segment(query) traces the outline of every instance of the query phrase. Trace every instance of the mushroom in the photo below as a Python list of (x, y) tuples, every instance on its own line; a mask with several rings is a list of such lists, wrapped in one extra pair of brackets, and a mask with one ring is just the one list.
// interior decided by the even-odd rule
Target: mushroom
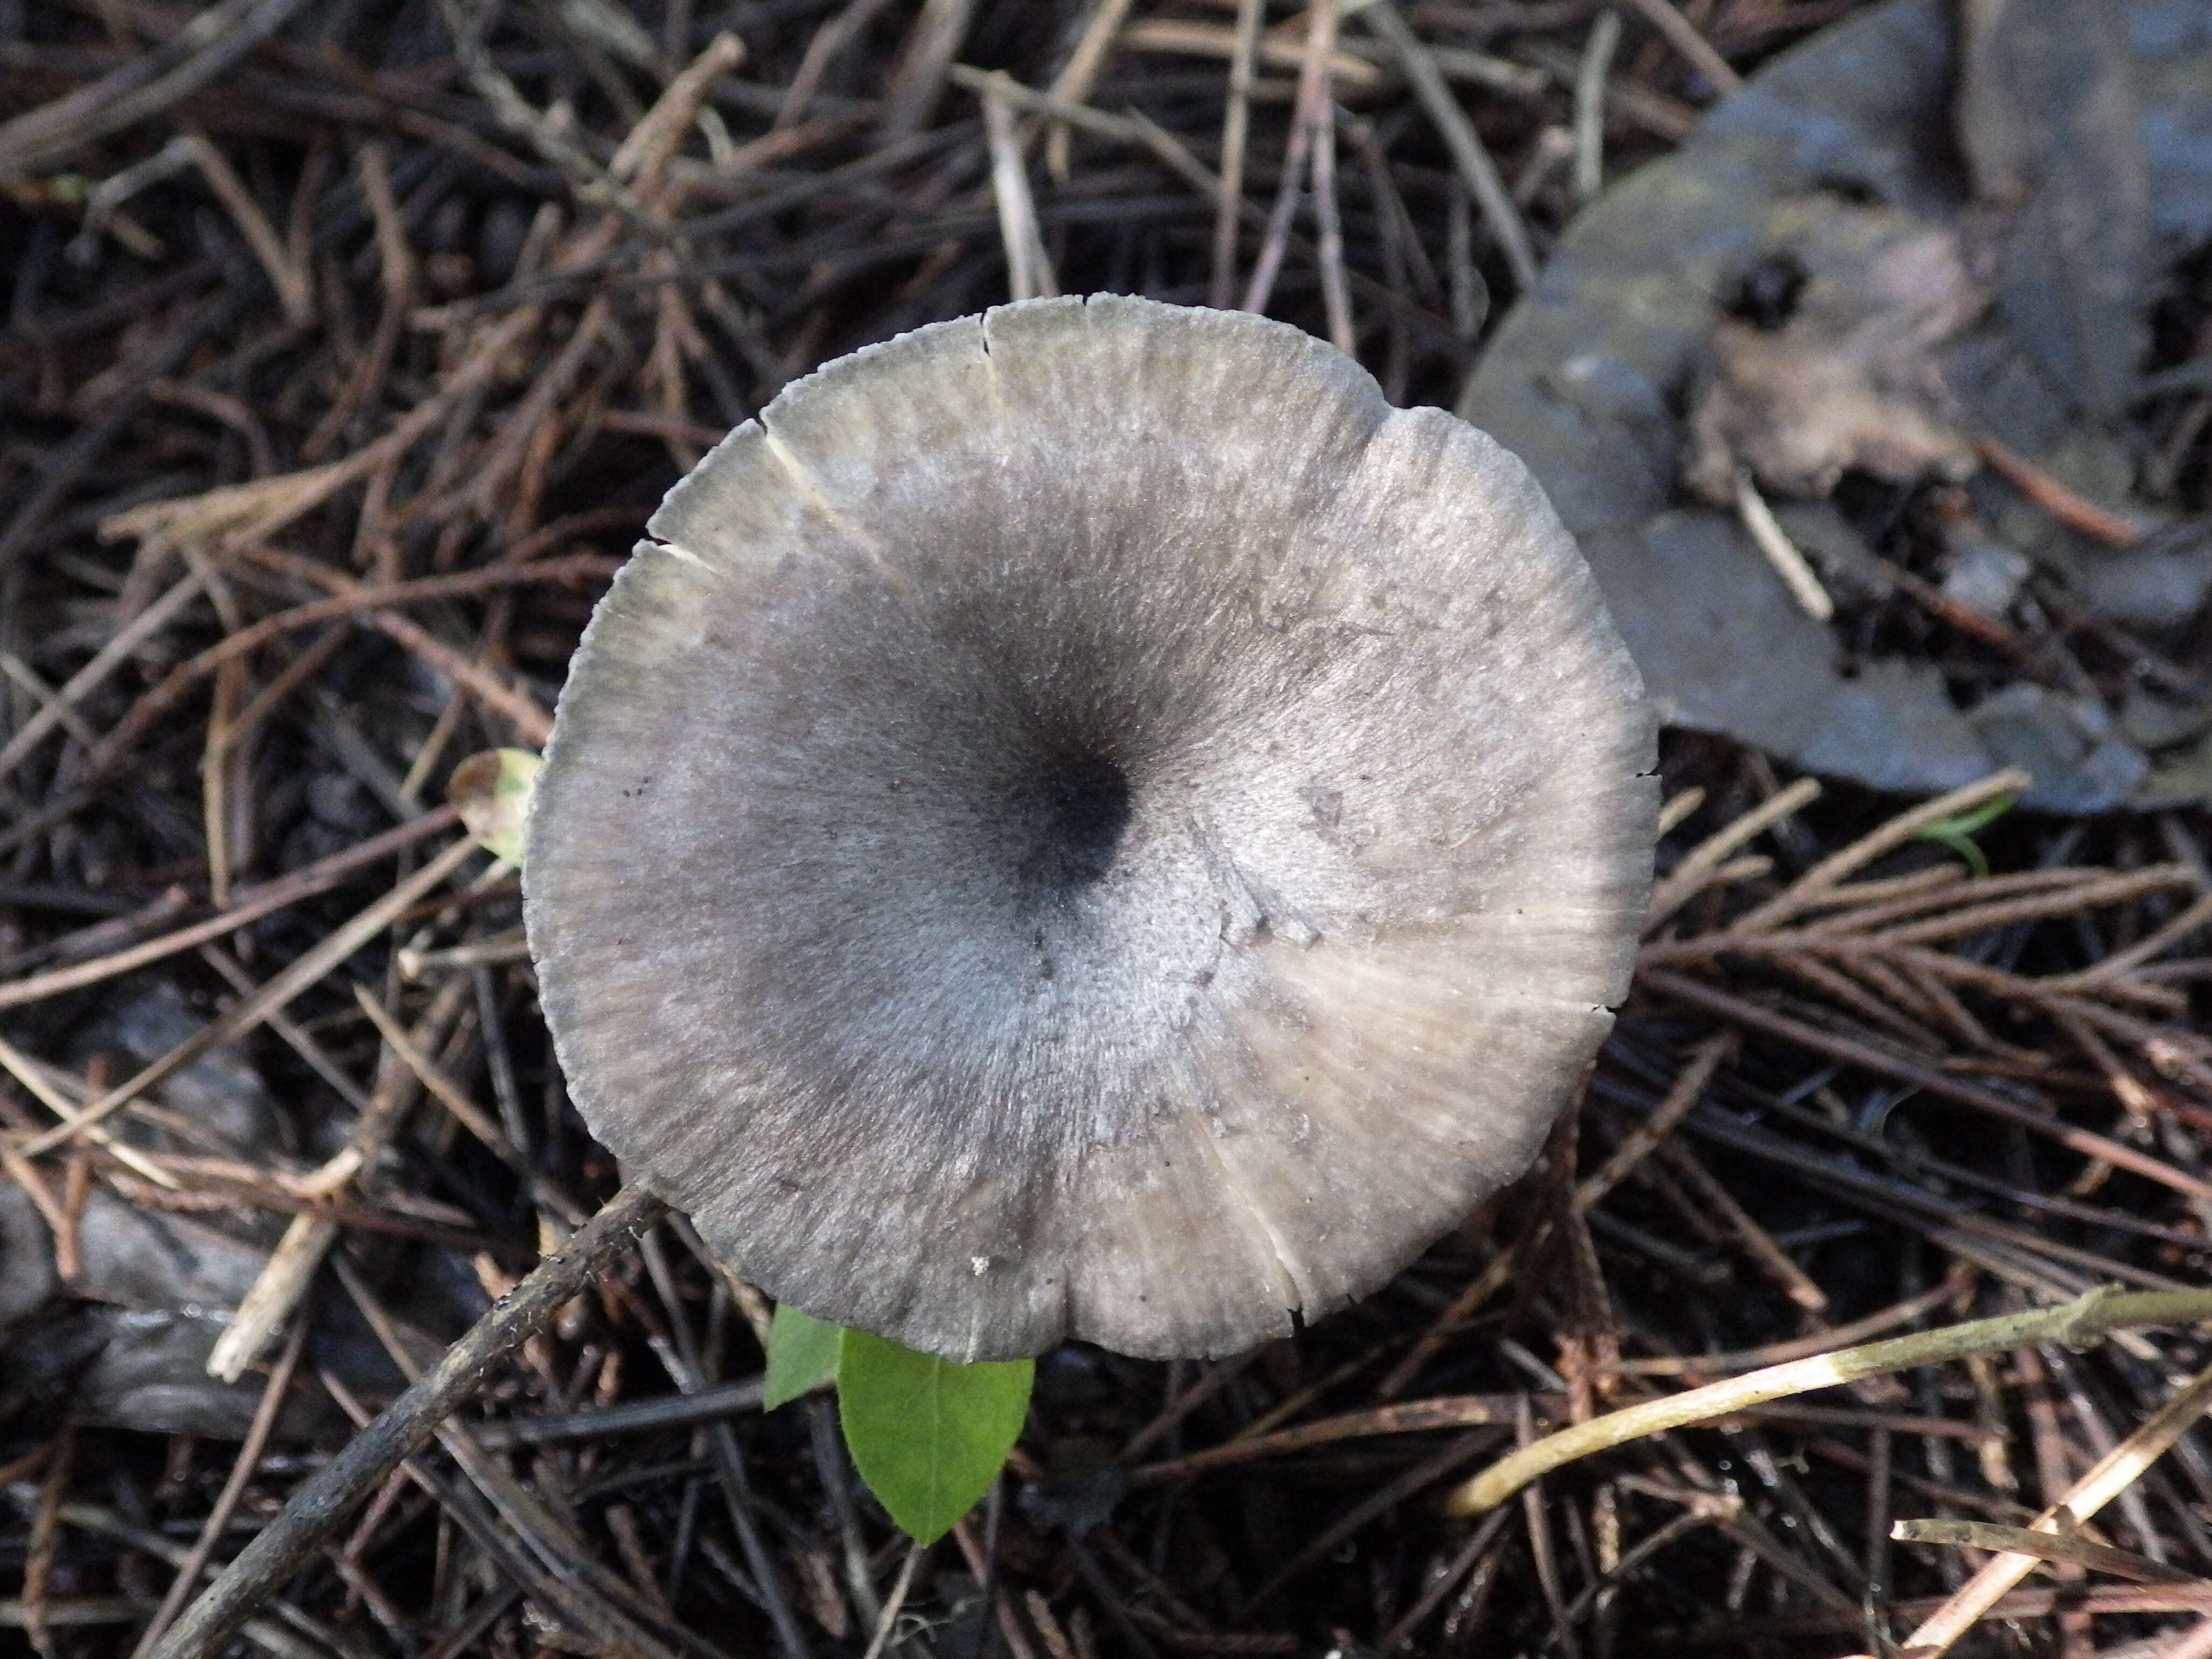
[(1256, 317), (1103, 295), (1022, 302), (921, 329), (842, 358), (791, 386), (673, 488), (590, 623), (572, 665), (526, 831), (526, 919), (550, 1030), (584, 1120), (738, 1272), (816, 1316), (958, 1360), (1027, 1356), (1071, 1336), (1143, 1357), (1216, 1355), (1249, 1346), (1374, 1290), (1530, 1162), (1625, 994), (1650, 880), (1656, 806), (1654, 714), (1574, 544), (1520, 462), (1440, 410), (1394, 410), (1356, 362), (1294, 328)]

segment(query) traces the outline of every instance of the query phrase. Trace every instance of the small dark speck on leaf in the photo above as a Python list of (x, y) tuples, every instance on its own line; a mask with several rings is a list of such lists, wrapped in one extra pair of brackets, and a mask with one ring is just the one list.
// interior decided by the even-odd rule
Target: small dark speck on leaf
[(1789, 321), (1808, 277), (1802, 262), (1792, 252), (1784, 250), (1766, 253), (1740, 275), (1723, 294), (1719, 306), (1723, 312), (1767, 333), (1778, 330)]

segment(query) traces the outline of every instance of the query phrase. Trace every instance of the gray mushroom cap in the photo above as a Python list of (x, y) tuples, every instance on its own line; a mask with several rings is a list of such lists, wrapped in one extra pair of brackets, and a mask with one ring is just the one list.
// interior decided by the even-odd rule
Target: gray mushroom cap
[(526, 830), (525, 916), (557, 1052), (586, 1121), (737, 1271), (815, 1315), (961, 1360), (1034, 1354), (1071, 1335), (1139, 1356), (1212, 1356), (1246, 1347), (1372, 1291), (1529, 1163), (1626, 992), (1650, 879), (1657, 796), (1653, 714), (1576, 546), (1520, 462), (1437, 409), (1394, 410), (1354, 362), (1293, 328), (1255, 317), (1097, 295), (1026, 302), (924, 328), (840, 360), (789, 387), (673, 489), (593, 617), (572, 665)]

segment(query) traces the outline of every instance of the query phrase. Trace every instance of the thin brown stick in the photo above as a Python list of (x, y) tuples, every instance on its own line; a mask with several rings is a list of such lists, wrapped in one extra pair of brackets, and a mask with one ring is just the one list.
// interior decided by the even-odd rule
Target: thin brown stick
[[(319, 1206), (295, 1214), (208, 1356), (208, 1374), (234, 1382), (258, 1358), (279, 1327), (298, 1307), (340, 1232), (340, 1219), (330, 1209)], [(302, 1198), (325, 1201), (341, 1194), (357, 1173), (395, 1140), (419, 1092), (412, 1073), (394, 1053), (382, 1060), (367, 1107), (356, 1119), (340, 1151), (296, 1187)], [(441, 1041), (458, 1017), (466, 995), (466, 987), (457, 981), (442, 988), (422, 1018), (421, 1028), (428, 1041)]]
[(1015, 129), (1012, 109), (996, 84), (988, 86), (981, 95), (992, 164), (992, 181), (1007, 268), (1009, 297), (1017, 301), (1059, 293), (1042, 240), (1025, 161)]
[[(1784, 529), (1758, 489), (1749, 468), (1739, 468), (1735, 478), (1735, 507), (1740, 521), (1766, 562), (1784, 582), (1800, 607), (1813, 620), (1825, 623), (1834, 616), (1834, 604), (1809, 563)], [(1648, 1), (1674, 16), (1662, 0)]]
[(0, 751), (0, 779), (10, 774), (64, 718), (64, 714), (100, 684), (112, 673), (129, 660), (138, 648), (205, 591), (205, 580), (197, 574), (185, 576), (154, 604), (127, 622), (100, 649), (55, 692), (53, 701), (16, 731)]
[(1213, 234), (1210, 302), (1217, 309), (1229, 309), (1234, 302), (1238, 236), (1255, 49), (1264, 0), (1240, 0), (1229, 73), (1228, 95), (1224, 118), (1220, 184)]
[(633, 1184), (623, 1188), (561, 1252), (542, 1262), (332, 1461), (310, 1480), (172, 1627), (151, 1659), (212, 1659), (243, 1622), (331, 1536), (392, 1471), (430, 1438), (441, 1423), (468, 1399), (510, 1353), (574, 1297), (666, 1212), (662, 1201)]
[[(990, 1590), (999, 1631), (1014, 1659), (1037, 1659), (1001, 1586), (994, 1586)], [(977, 1584), (990, 1585), (993, 1576), (981, 1546), (977, 1542), (970, 1522), (965, 1518), (955, 1524), (951, 1534)]]
[(76, 1120), (33, 1138), (22, 1149), (31, 1156), (80, 1133), (118, 1111), (209, 1050), (236, 1040), (334, 969), (416, 902), (447, 879), (477, 848), (466, 839), (456, 842), (424, 867), (328, 936), (249, 996), (120, 1085), (85, 1106)]
[(1771, 926), (1817, 900), (1856, 871), (1916, 837), (1929, 826), (2002, 796), (2020, 794), (2034, 781), (2023, 769), (2011, 767), (1899, 815), (1814, 866), (1783, 893), (1740, 919), (1734, 926), (1745, 931)]
[(49, 166), (77, 148), (122, 131), (177, 103), (223, 74), (283, 26), (302, 0), (224, 0), (191, 18), (165, 52), (129, 60), (109, 75), (55, 101), (18, 115), (0, 126), (0, 174), (24, 173)]
[[(1117, 36), (1131, 9), (1132, 0), (1098, 0), (1077, 45), (1047, 89), (1052, 96), (1073, 103), (1085, 102), (1111, 52)], [(1065, 122), (1054, 122), (1047, 131), (1046, 157), (1048, 175), (1058, 185), (1069, 178), (1072, 143), (1072, 131)]]
[(1728, 1235), (1732, 1236), (1755, 1265), (1796, 1305), (1815, 1318), (1826, 1315), (1831, 1304), (1827, 1294), (1812, 1277), (1798, 1267), (1779, 1243), (1687, 1147), (1671, 1139), (1659, 1148), (1659, 1154), (1698, 1197), (1703, 1199)]
[(2134, 1552), (2115, 1548), (2069, 1534), (2056, 1534), (1989, 1522), (1937, 1518), (1897, 1520), (1887, 1533), (1893, 1540), (2026, 1555), (2045, 1561), (2067, 1563), (2148, 1583), (2187, 1583), (2197, 1582), (2196, 1575), (2163, 1565)]
[[(0, 1066), (66, 1125), (74, 1125), (81, 1115), (80, 1109), (51, 1084), (35, 1059), (0, 1038)], [(106, 1129), (94, 1127), (88, 1130), (89, 1139), (112, 1153), (119, 1163), (158, 1186), (173, 1189), (179, 1185), (175, 1179), (143, 1154), (113, 1138)], [(31, 1166), (10, 1141), (10, 1154), (27, 1170)], [(26, 1189), (35, 1196), (41, 1187), (27, 1182)]]
[(1425, 110), (1437, 127), (1458, 173), (1504, 252), (1517, 284), (1524, 292), (1534, 286), (1539, 269), (1527, 228), (1489, 153), (1451, 93), (1436, 64), (1389, 0), (1374, 0), (1359, 13), (1367, 24), (1396, 55)]
[(1510, 1425), (1521, 1395), (1466, 1395), (1442, 1397), (1353, 1413), (1262, 1435), (1237, 1438), (1200, 1451), (1137, 1468), (1129, 1476), (1132, 1485), (1145, 1486), (1170, 1483), (1212, 1470), (1351, 1439), (1487, 1425)]
[(2185, 939), (2212, 925), (2212, 893), (2197, 897), (2183, 911), (2128, 947), (2108, 953), (2087, 968), (2068, 975), (2046, 976), (2038, 982), (2046, 989), (2088, 988), (2118, 977), (2161, 955)]
[(884, 8), (889, 0), (848, 0), (848, 3), (819, 27), (811, 38), (792, 78), (773, 124), (777, 130), (791, 127), (798, 122), (836, 59)]
[[(617, 572), (625, 561), (582, 553), (525, 563), (503, 562), (468, 571), (376, 584), (359, 583), (328, 568), (270, 550), (248, 548), (243, 555), (332, 591), (330, 598), (302, 604), (267, 617), (179, 664), (125, 717), (94, 754), (95, 768), (106, 763), (137, 740), (204, 676), (289, 631), (362, 616), (389, 633), (398, 626), (407, 630), (404, 643), (428, 637), (392, 613), (396, 608), (539, 582), (606, 580)], [(436, 662), (484, 700), (507, 709), (515, 694), (466, 658), (439, 644)], [(525, 719), (550, 724), (540, 710)]]
[(1577, 1205), (1585, 1210), (1597, 1204), (1663, 1141), (1682, 1118), (1700, 1103), (1721, 1066), (1732, 1058), (1738, 1045), (1734, 1032), (1724, 1031), (1698, 1045), (1661, 1104), (1615, 1146), (1602, 1165), (1579, 1182), (1575, 1194)]
[[(1723, 1013), (1735, 1023), (1778, 1036), (1875, 1074), (1915, 1085), (1923, 1091), (2018, 1123), (2086, 1157), (2100, 1158), (2194, 1197), (2212, 1199), (2212, 1183), (2109, 1138), (2083, 1130), (1990, 1091), (1893, 1054), (1871, 1044), (1837, 1035), (1764, 1008), (1714, 988), (1669, 973), (1647, 969), (1638, 976), (1645, 985), (1668, 996)], [(1951, 961), (1931, 954), (1933, 963)]]
[(1952, 939), (2021, 922), (2070, 914), (2100, 906), (2124, 902), (2156, 893), (2195, 887), (2197, 877), (2185, 865), (2171, 865), (2101, 875), (2051, 894), (2023, 896), (1984, 905), (1971, 905), (1921, 921), (1890, 925), (1875, 931), (1872, 937), (1887, 946), (1921, 945)]
[(230, 908), (217, 915), (114, 953), (0, 985), (0, 1010), (27, 1005), (115, 977), (233, 933), (271, 913), (331, 890), (358, 871), (457, 824), (459, 813), (452, 807), (441, 807), (350, 848), (264, 884), (238, 890)]
[(974, 14), (975, 0), (926, 0), (892, 73), (885, 98), (884, 132), (894, 137), (908, 137), (922, 130), (940, 100), (949, 65), (960, 49)]
[(290, 325), (303, 328), (313, 320), (313, 307), (307, 270), (295, 265), (258, 202), (216, 146), (202, 133), (190, 129), (171, 141), (171, 148), (184, 147), (232, 219), (265, 272)]
[(2142, 531), (2133, 521), (2087, 501), (2048, 473), (1987, 434), (1977, 435), (1973, 443), (1979, 457), (2041, 509), (2063, 524), (2109, 546), (2124, 549), (2136, 546), (2143, 538)]
[(908, 1592), (917, 1567), (927, 1547), (917, 1542), (910, 1544), (890, 1596), (886, 1601), (863, 1659), (880, 1659)]
[(44, 1656), (54, 1653), (49, 1623), (50, 1584), (60, 1540), (61, 1510), (75, 1467), (76, 1432), (73, 1425), (62, 1425), (40, 1486), (27, 1544), (21, 1583), (24, 1625), (33, 1646)]
[(2053, 890), (2104, 878), (2108, 872), (2069, 867), (1973, 878), (1958, 863), (1945, 863), (1895, 878), (1864, 880), (1837, 887), (1822, 896), (1808, 902), (1798, 914), (1827, 913), (1816, 926), (1826, 931), (1869, 932), (1903, 919), (1970, 902), (1981, 902), (2030, 892)]
[(338, 395), (301, 446), (301, 459), (311, 464), (319, 461), (329, 447), (350, 424), (357, 410), (369, 404), (386, 377), (404, 332), (417, 282), (417, 263), (409, 243), (382, 146), (373, 142), (362, 144), (356, 158), (361, 182), (374, 219), (385, 307), (368, 349), (360, 355)]
[(1328, 95), (1328, 53), (1333, 47), (1336, 15), (1334, 0), (1316, 0), (1309, 11), (1309, 30), (1302, 61), (1290, 142), (1266, 234), (1239, 307), (1255, 313), (1266, 308), (1289, 244), (1289, 234), (1303, 184), (1310, 177), (1321, 106)]
[(1253, 1356), (1249, 1352), (1211, 1362), (1199, 1379), (1170, 1401), (1165, 1407), (1121, 1447), (1119, 1459), (1127, 1464), (1167, 1437), (1191, 1412), (1217, 1394), (1249, 1364)]
[(76, 1277), (73, 1272), (63, 1272), (64, 1242), (71, 1224), (64, 1200), (51, 1188), (38, 1170), (20, 1154), (10, 1139), (0, 1134), (0, 1173), (4, 1173), (30, 1200), (52, 1234), (56, 1275), (65, 1282)]
[(1454, 1297), (1376, 1387), (1377, 1395), (1386, 1400), (1403, 1392), (1446, 1342), (1454, 1329), (1510, 1282), (1522, 1258), (1522, 1246), (1540, 1248), (1550, 1236), (1549, 1223), (1540, 1223), (1518, 1246), (1504, 1249)]
[(199, 1580), (262, 1458), (288, 1395), (306, 1342), (310, 1319), (299, 1320), (270, 1372), (232, 1469), (190, 1550), (176, 1571), (167, 1594), (132, 1650), (132, 1659), (145, 1659), (165, 1633)]
[(1742, 80), (1720, 53), (1668, 0), (1627, 0), (1634, 10), (1653, 26), (1682, 58), (1709, 82), (1719, 95), (1726, 96), (1741, 88)]
[[(2136, 1480), (2212, 1407), (2212, 1368), (2206, 1368), (2178, 1389), (2167, 1402), (2086, 1473), (2061, 1502), (2044, 1510), (2031, 1525), (2036, 1532), (2069, 1532), (2090, 1518)], [(1900, 1650), (1901, 1659), (1939, 1659), (2037, 1565), (2038, 1555), (2008, 1553), (1996, 1556), (1906, 1638)]]
[[(1641, 959), (1655, 963), (1704, 959), (1742, 947), (1766, 951), (1876, 945), (1893, 948), (1950, 940), (2027, 921), (2045, 920), (2197, 886), (2197, 876), (2184, 864), (2124, 872), (2071, 872), (2069, 881), (2021, 884), (1982, 903), (1959, 902), (1995, 894), (2005, 878), (1978, 881), (1944, 893), (1939, 902), (1951, 908), (1924, 916), (1931, 903), (1911, 901), (1834, 915), (1803, 930), (1771, 931), (1740, 923), (1689, 939), (1657, 941), (1644, 946)], [(2210, 920), (2193, 914), (2146, 941), (2149, 948), (2130, 957), (2123, 969), (2154, 955)], [(2035, 981), (2045, 986), (2087, 987), (2108, 975), (2086, 971)]]
[(433, 394), (403, 417), (392, 431), (349, 457), (307, 470), (212, 489), (191, 496), (155, 501), (103, 520), (100, 533), (110, 539), (133, 538), (160, 547), (185, 538), (228, 544), (264, 539), (311, 512), (348, 485), (363, 481), (404, 454), (466, 398), (485, 386), (506, 367), (508, 354), (538, 327), (542, 318), (535, 308), (526, 307), (484, 330), (466, 358)]
[[(1348, 355), (1358, 350), (1346, 283), (1343, 233), (1336, 179), (1337, 141), (1334, 100), (1328, 74), (1326, 42), (1309, 46), (1320, 66), (1313, 105), (1303, 116), (1315, 126), (1311, 143), (1313, 190), (1318, 232), (1317, 241), (1325, 312), (1332, 343)], [(1313, 36), (1334, 39), (1337, 0), (1311, 0)]]
[[(1147, 17), (1127, 23), (1120, 34), (1120, 43), (1125, 51), (1206, 57), (1229, 61), (1235, 55), (1235, 33), (1232, 28), (1172, 18)], [(1382, 85), (1388, 78), (1383, 70), (1340, 46), (1333, 50), (1328, 67), (1334, 79), (1348, 88), (1370, 90)], [(1256, 41), (1255, 62), (1279, 70), (1301, 70), (1304, 60), (1304, 47), (1271, 33), (1262, 33)]]

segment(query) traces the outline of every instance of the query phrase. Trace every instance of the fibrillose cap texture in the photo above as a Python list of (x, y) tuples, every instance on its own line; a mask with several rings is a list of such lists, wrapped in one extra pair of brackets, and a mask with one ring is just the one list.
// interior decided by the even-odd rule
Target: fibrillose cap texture
[(1097, 296), (1024, 302), (925, 328), (836, 362), (787, 389), (674, 488), (594, 616), (571, 668), (526, 832), (526, 925), (558, 1053), (586, 1121), (737, 1271), (812, 1314), (959, 1360), (1034, 1354), (1071, 1335), (1139, 1356), (1209, 1356), (1242, 1349), (1373, 1290), (1528, 1164), (1626, 992), (1650, 881), (1657, 795), (1653, 714), (1575, 545), (1522, 465), (1482, 434), (1436, 409), (1395, 410), (1353, 361), (1297, 330), (1255, 317)]

